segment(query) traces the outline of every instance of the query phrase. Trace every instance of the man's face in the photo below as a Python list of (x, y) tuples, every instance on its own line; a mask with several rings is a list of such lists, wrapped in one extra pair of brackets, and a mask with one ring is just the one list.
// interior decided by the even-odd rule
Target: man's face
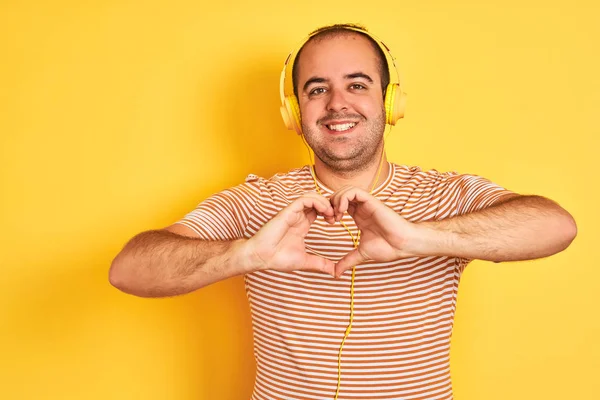
[(385, 113), (377, 53), (367, 39), (357, 34), (350, 33), (333, 37), (320, 38), (307, 44), (302, 51), (297, 65), (298, 71), (298, 97), (302, 120), (302, 129), (307, 142), (321, 161), (333, 170), (341, 172), (359, 171), (379, 160), (385, 123)]

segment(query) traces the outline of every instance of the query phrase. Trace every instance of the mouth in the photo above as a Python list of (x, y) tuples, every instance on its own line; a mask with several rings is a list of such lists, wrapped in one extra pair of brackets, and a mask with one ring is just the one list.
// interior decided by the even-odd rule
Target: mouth
[(340, 123), (337, 122), (333, 123), (324, 125), (330, 133), (348, 133), (352, 131), (358, 123), (359, 122), (346, 122)]

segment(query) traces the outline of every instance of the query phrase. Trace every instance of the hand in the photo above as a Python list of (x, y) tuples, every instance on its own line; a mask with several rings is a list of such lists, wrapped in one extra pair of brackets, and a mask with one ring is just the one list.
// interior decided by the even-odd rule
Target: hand
[(346, 211), (351, 215), (360, 231), (360, 243), (358, 247), (339, 260), (335, 269), (335, 276), (339, 277), (344, 271), (368, 260), (382, 262), (394, 260), (404, 257), (416, 255), (408, 249), (409, 240), (417, 235), (418, 230), (416, 225), (407, 221), (380, 201), (362, 189), (350, 186), (346, 186), (339, 190), (331, 197), (330, 201), (335, 211), (335, 218), (338, 222)]
[(252, 265), (250, 270), (271, 269), (282, 271), (305, 270), (315, 270), (324, 272), (333, 276), (335, 268), (334, 262), (324, 258), (306, 253), (304, 238), (307, 234), (311, 225), (319, 215), (323, 216), (328, 223), (335, 224), (333, 208), (328, 200), (324, 197), (315, 193), (308, 193), (294, 201), (282, 210), (266, 224), (250, 239), (246, 243)]

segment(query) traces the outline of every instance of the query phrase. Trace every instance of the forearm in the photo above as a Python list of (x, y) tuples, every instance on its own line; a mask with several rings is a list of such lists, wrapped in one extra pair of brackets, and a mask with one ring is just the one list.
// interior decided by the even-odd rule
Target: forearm
[(190, 292), (220, 280), (250, 272), (250, 268), (243, 254), (245, 240), (225, 241), (208, 241), (182, 236), (166, 231), (146, 231), (132, 238), (112, 262), (109, 277), (111, 284), (124, 292), (143, 297), (157, 297), (172, 296)]
[(421, 254), (454, 256), (472, 259), (480, 259), (499, 262), (534, 259), (548, 256), (566, 249), (576, 235), (577, 230), (575, 222), (569, 213), (551, 200), (538, 196), (519, 196), (480, 211), (439, 221), (418, 224), (419, 237), (418, 250)]

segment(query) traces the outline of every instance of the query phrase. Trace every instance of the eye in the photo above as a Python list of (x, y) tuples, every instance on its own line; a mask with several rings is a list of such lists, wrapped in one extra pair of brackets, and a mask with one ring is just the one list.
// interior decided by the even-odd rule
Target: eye
[(309, 92), (309, 96), (312, 96), (322, 94), (324, 93), (326, 89), (322, 87), (316, 87)]
[(359, 83), (355, 83), (350, 85), (350, 88), (354, 90), (361, 90), (366, 89), (366, 86), (363, 85)]

